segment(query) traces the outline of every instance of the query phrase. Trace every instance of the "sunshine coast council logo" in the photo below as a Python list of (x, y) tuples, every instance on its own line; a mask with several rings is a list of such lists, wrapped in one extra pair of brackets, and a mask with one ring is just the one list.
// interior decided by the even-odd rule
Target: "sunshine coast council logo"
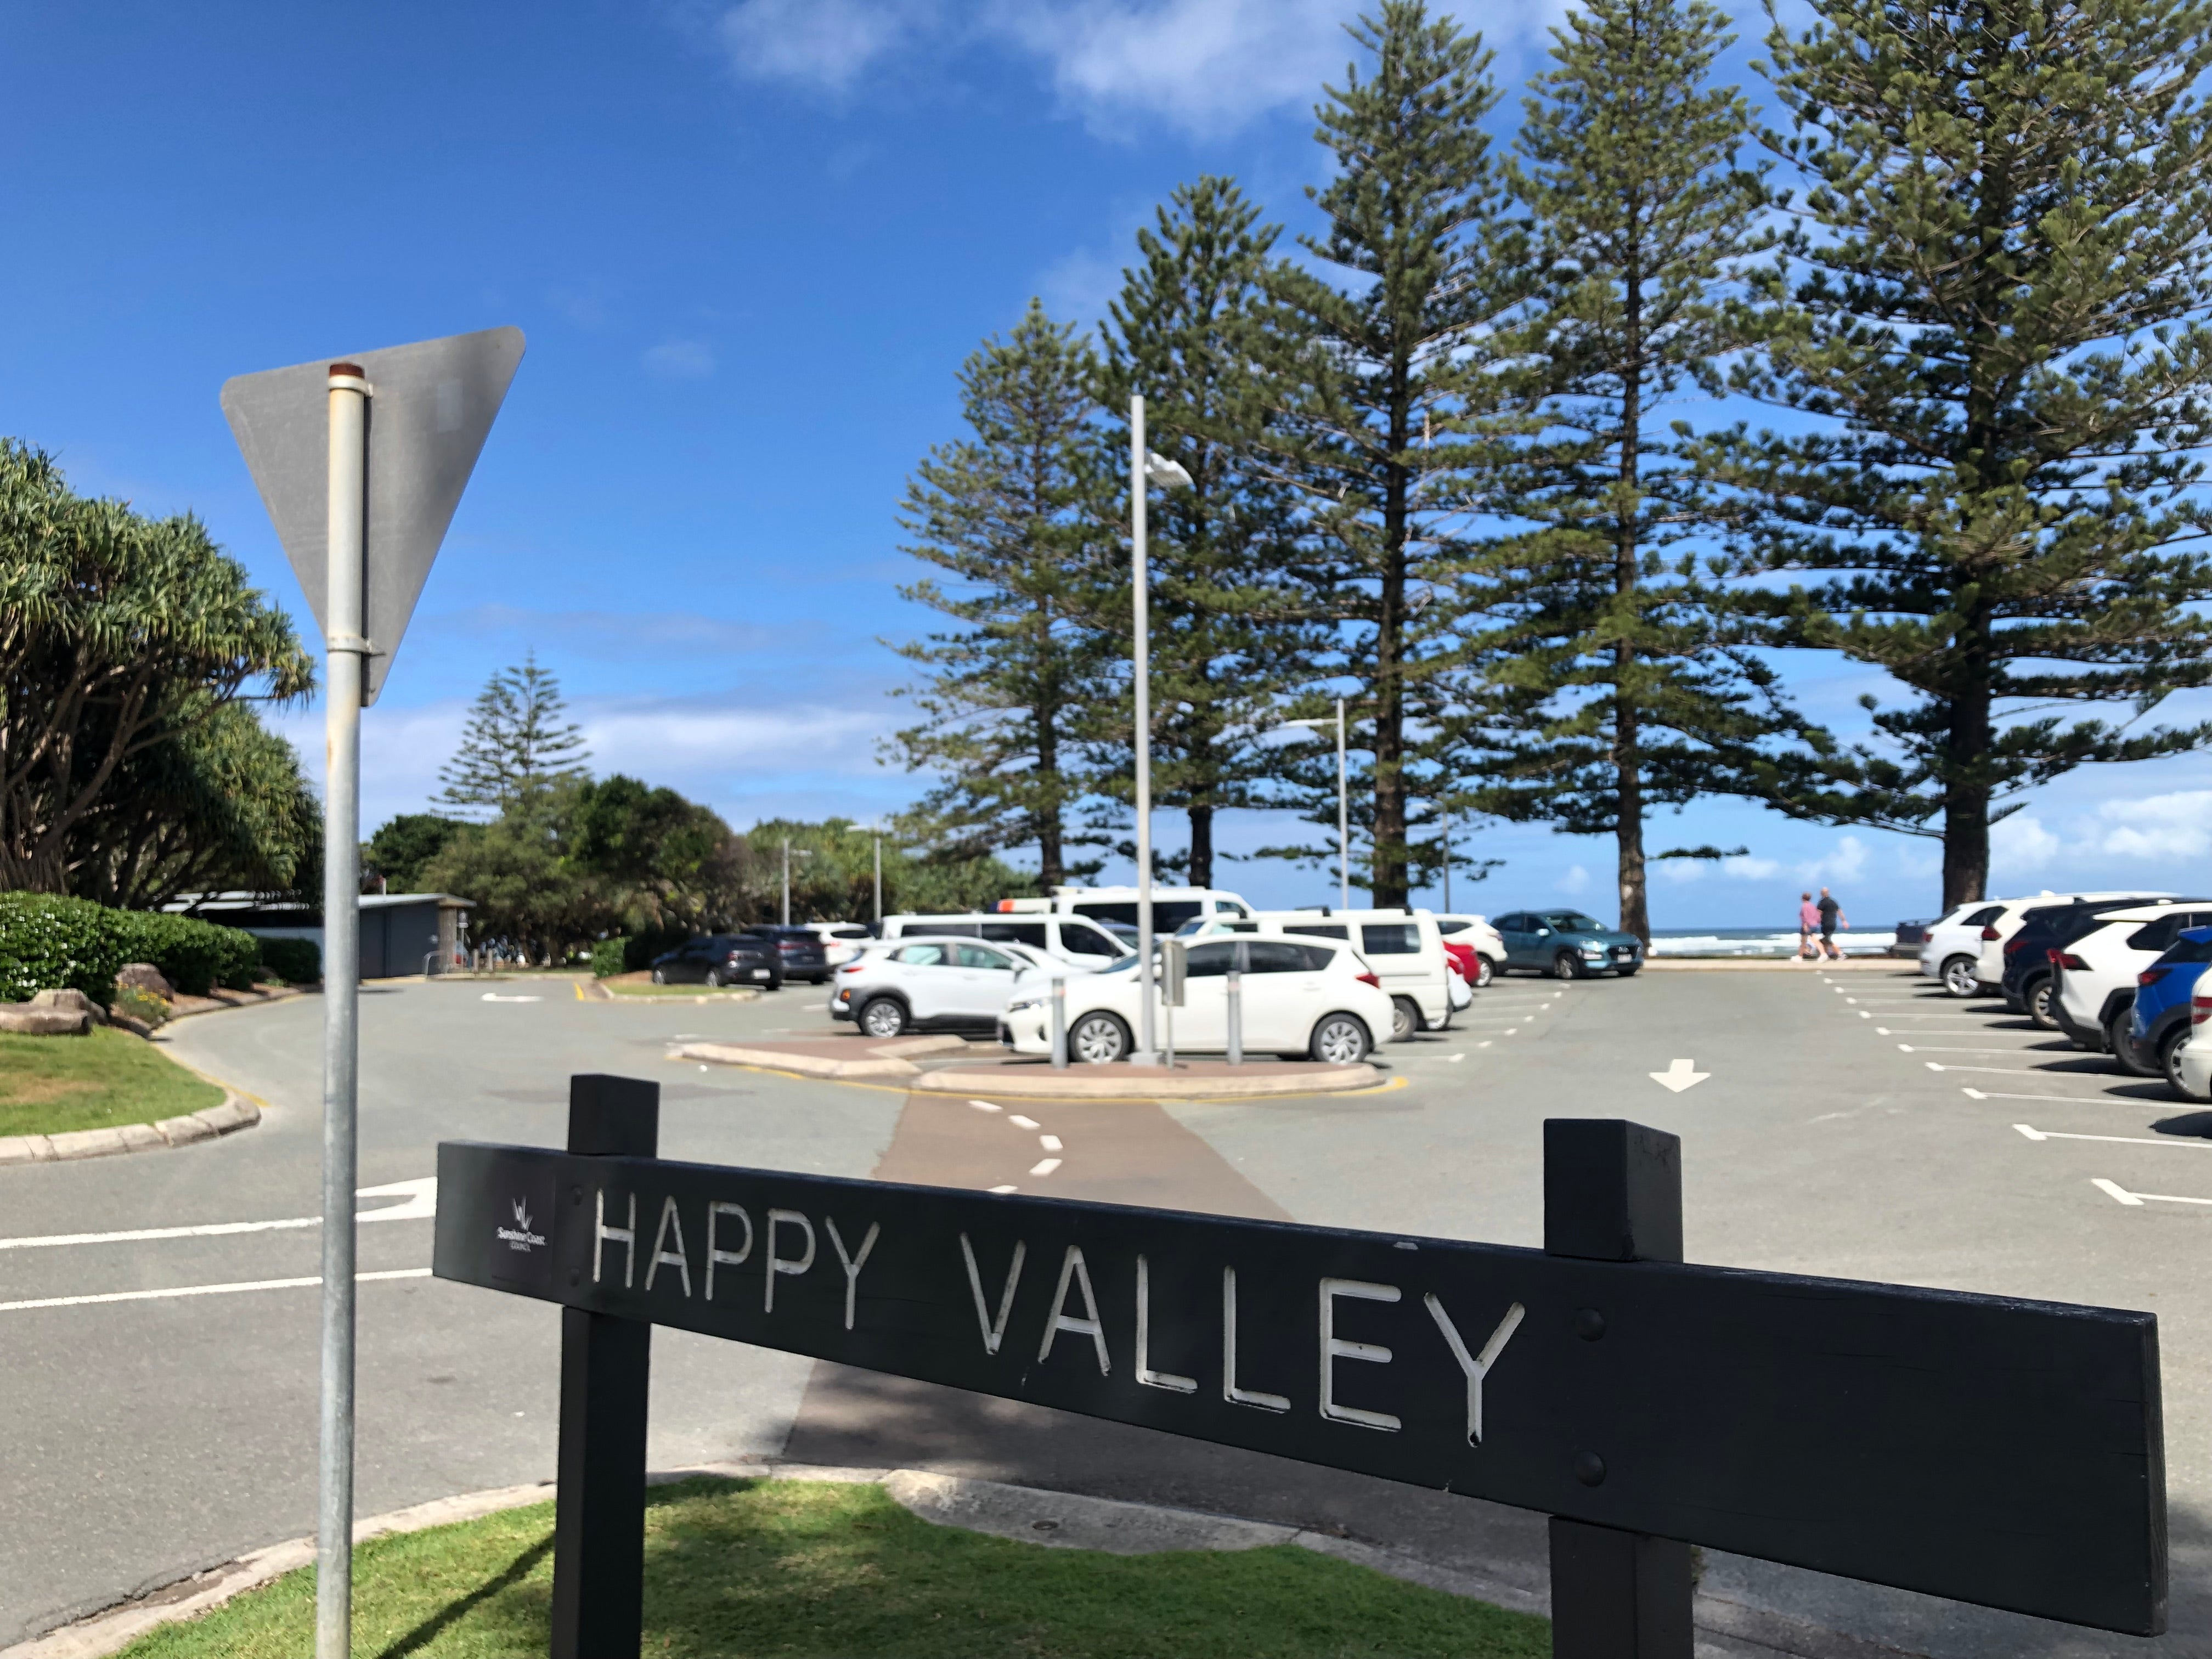
[(548, 1241), (544, 1236), (533, 1231), (526, 1200), (514, 1200), (510, 1206), (515, 1224), (513, 1227), (502, 1225), (495, 1228), (495, 1237), (514, 1252), (526, 1254), (534, 1249), (544, 1246)]

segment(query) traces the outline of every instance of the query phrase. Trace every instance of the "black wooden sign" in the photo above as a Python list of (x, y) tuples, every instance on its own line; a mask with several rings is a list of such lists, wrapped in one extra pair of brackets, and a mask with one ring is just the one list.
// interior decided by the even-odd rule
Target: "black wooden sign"
[(436, 1274), (629, 1322), (670, 1326), (1504, 1503), (1591, 1523), (2114, 1631), (2148, 1635), (2163, 1627), (2164, 1498), (2155, 1322), (2152, 1315), (1653, 1261), (1594, 1261), (1522, 1249), (1103, 1205), (520, 1147), (448, 1142), (440, 1147)]

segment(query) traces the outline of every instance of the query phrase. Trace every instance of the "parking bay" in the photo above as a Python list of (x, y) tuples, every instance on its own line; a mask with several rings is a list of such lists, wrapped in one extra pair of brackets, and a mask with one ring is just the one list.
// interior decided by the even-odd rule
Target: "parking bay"
[[(580, 1004), (557, 980), (539, 1004), (487, 1004), (467, 985), (403, 986), (364, 1000), (364, 1184), (419, 1178), (442, 1135), (558, 1143), (567, 1073), (604, 1069), (660, 1079), (669, 1156), (1031, 1191), (1533, 1244), (1540, 1237), (1540, 1123), (1546, 1115), (1628, 1115), (1682, 1136), (1689, 1259), (2149, 1309), (2161, 1315), (2174, 1547), (2172, 1633), (2109, 1650), (2212, 1655), (2204, 1516), (2212, 1495), (2200, 1255), (2212, 1197), (2212, 1141), (2171, 1132), (2196, 1109), (1982, 1003), (1951, 1002), (1902, 972), (1652, 970), (1632, 981), (1502, 980), (1447, 1030), (1385, 1051), (1399, 1087), (1355, 1097), (1140, 1106), (949, 1100), (670, 1061), (672, 1038), (793, 1035), (825, 1024), (809, 988), (730, 1007)], [(0, 1644), (65, 1607), (312, 1527), (313, 1291), (279, 1289), (0, 1313), (0, 1367), (25, 1382), (26, 1410), (0, 1430)], [(781, 1451), (814, 1462), (920, 1466), (1329, 1524), (1506, 1573), (1531, 1553), (1517, 1515), (1115, 1428), (665, 1334), (655, 1349), (655, 1464)], [(362, 1502), (366, 1510), (550, 1474), (555, 1334), (543, 1312), (422, 1280), (364, 1286)], [(18, 1237), (313, 1215), (317, 1008), (306, 1001), (179, 1026), (177, 1051), (271, 1102), (270, 1122), (215, 1147), (0, 1173), (0, 1233)], [(311, 1276), (313, 1229), (0, 1253), (0, 1302)], [(1928, 1653), (2103, 1651), (2027, 1620), (1936, 1613), (1919, 1600), (1738, 1563), (1714, 1573), (1767, 1604)], [(396, 1272), (427, 1263), (428, 1226), (403, 1220), (364, 1233), (364, 1267)], [(1703, 1080), (1675, 1091), (1654, 1079), (1685, 1059)]]

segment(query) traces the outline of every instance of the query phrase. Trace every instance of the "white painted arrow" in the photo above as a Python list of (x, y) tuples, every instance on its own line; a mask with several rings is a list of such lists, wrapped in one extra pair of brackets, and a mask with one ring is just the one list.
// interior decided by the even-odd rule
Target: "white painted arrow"
[(1648, 1073), (1652, 1079), (1674, 1092), (1679, 1093), (1706, 1079), (1711, 1074), (1695, 1071), (1693, 1060), (1678, 1057), (1672, 1061), (1668, 1071)]

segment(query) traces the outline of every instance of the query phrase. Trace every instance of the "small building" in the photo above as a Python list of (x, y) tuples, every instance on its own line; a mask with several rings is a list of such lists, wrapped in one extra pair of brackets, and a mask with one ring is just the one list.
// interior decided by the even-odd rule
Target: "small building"
[[(401, 976), (452, 969), (465, 930), (465, 914), (474, 902), (443, 893), (363, 895), (360, 899), (360, 975), (363, 979)], [(247, 892), (183, 896), (164, 908), (265, 937), (306, 939), (324, 950), (324, 926), (319, 907), (299, 901), (266, 900)]]

